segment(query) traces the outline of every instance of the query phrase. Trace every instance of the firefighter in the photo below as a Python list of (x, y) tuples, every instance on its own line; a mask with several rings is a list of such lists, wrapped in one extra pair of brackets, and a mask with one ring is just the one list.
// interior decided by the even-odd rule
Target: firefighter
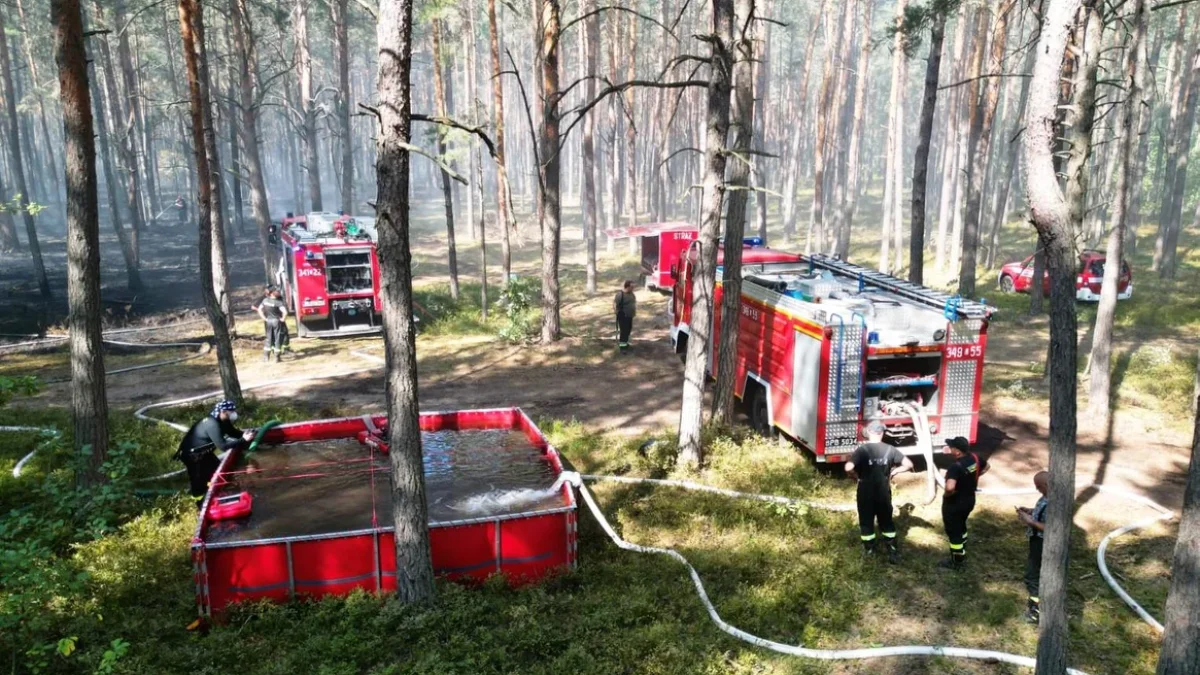
[(180, 226), (186, 225), (187, 215), (187, 211), (186, 204), (181, 194), (174, 202), (174, 207), (177, 212), (177, 219)]
[(618, 291), (614, 299), (614, 310), (618, 331), (618, 347), (621, 352), (626, 351), (629, 346), (630, 334), (632, 330), (633, 320), (636, 314), (636, 296), (633, 290), (634, 286), (633, 282), (626, 280), (621, 291)]
[(1041, 564), (1046, 513), (1048, 502), (1047, 496), (1049, 477), (1049, 473), (1045, 471), (1036, 473), (1033, 479), (1035, 487), (1041, 495), (1032, 510), (1024, 507), (1016, 507), (1018, 520), (1026, 526), (1026, 532), (1029, 542), (1029, 547), (1025, 570), (1024, 580), (1028, 595), (1027, 611), (1024, 619), (1036, 626), (1040, 620), (1040, 600), (1039, 595)]
[(945, 531), (949, 541), (950, 551), (950, 558), (939, 563), (939, 567), (957, 569), (961, 569), (965, 562), (966, 552), (965, 548), (968, 537), (967, 520), (975, 505), (976, 492), (979, 478), (988, 471), (988, 463), (971, 450), (969, 440), (961, 436), (945, 440), (947, 450), (954, 460), (946, 472), (942, 512)]
[(217, 454), (241, 445), (254, 438), (255, 431), (251, 429), (243, 431), (233, 425), (238, 416), (235, 402), (224, 399), (215, 405), (209, 415), (195, 423), (187, 432), (181, 441), (175, 457), (184, 463), (189, 477), (191, 496), (201, 499), (207, 491), (208, 485), (219, 464)]
[(288, 335), (286, 323), (287, 313), (286, 305), (279, 290), (275, 285), (267, 286), (263, 299), (255, 308), (265, 325), (264, 356), (264, 361), (270, 361), (273, 355), (276, 362), (280, 362), (288, 339)]
[(894, 476), (912, 470), (912, 461), (892, 445), (882, 443), (886, 427), (880, 421), (872, 421), (867, 428), (868, 442), (858, 446), (845, 466), (847, 474), (857, 479), (857, 505), (860, 529), (860, 536), (864, 549), (864, 555), (873, 556), (877, 551), (876, 526), (877, 520), (879, 533), (886, 540), (889, 563), (896, 564), (899, 560), (897, 535), (893, 517), (891, 481)]

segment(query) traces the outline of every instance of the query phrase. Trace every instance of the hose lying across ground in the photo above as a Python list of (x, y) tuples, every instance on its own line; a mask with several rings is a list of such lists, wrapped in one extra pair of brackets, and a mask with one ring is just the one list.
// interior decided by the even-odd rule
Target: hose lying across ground
[[(1031, 668), (1037, 665), (1034, 658), (997, 651), (943, 646), (903, 646), (836, 650), (807, 648), (801, 645), (789, 645), (756, 636), (730, 624), (721, 618), (708, 595), (698, 572), (683, 555), (672, 549), (639, 545), (624, 540), (615, 532), (583, 481), (609, 481), (650, 484), (781, 504), (794, 504), (840, 512), (853, 512), (857, 505), (807, 501), (781, 496), (740, 492), (687, 481), (614, 476), (568, 474), (593, 516), (615, 545), (624, 550), (665, 555), (674, 559), (687, 568), (696, 591), (710, 618), (720, 630), (749, 644), (783, 654), (821, 660), (853, 660), (900, 656), (931, 656), (1001, 662)], [(1161, 623), (1156, 620), (1119, 585), (1109, 571), (1105, 559), (1108, 544), (1114, 538), (1176, 516), (1170, 510), (1145, 497), (1130, 492), (1101, 485), (1089, 484), (1079, 488), (1092, 487), (1135, 501), (1156, 511), (1156, 516), (1114, 529), (1104, 537), (1097, 551), (1097, 563), (1102, 577), (1121, 599), (1159, 633), (1163, 630)], [(932, 441), (924, 411), (914, 407), (908, 411), (912, 416), (929, 475), (928, 504), (936, 498), (936, 486), (944, 481), (933, 464)], [(376, 362), (376, 365), (338, 373), (292, 377), (266, 381), (243, 387), (245, 391), (279, 385), (340, 377), (378, 370), (383, 367), (384, 358), (353, 349), (350, 354)], [(193, 396), (149, 404), (135, 411), (135, 418), (187, 431), (185, 426), (145, 414), (148, 410), (171, 407), (221, 396), (224, 392), (217, 390)], [(1035, 494), (1035, 489), (1006, 489), (979, 490), (983, 495), (1008, 496)], [(31, 427), (0, 427), (0, 431), (55, 431)], [(141, 480), (160, 480), (184, 473), (182, 469)], [(19, 477), (21, 467), (34, 456), (32, 452), (19, 462), (13, 473)], [(183, 360), (177, 360), (139, 366), (121, 371), (149, 368)], [(162, 344), (116, 343), (123, 345), (142, 347), (168, 345)], [(260, 439), (272, 422), (259, 429), (256, 440)], [(1088, 675), (1082, 671), (1068, 669), (1070, 675)], [(172, 343), (171, 346), (194, 346), (198, 343)]]

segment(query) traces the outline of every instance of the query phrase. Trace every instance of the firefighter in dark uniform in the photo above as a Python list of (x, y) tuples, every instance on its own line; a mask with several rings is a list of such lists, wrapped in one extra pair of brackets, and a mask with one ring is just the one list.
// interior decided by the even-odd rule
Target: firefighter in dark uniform
[(185, 434), (179, 445), (176, 455), (185, 465), (189, 478), (191, 496), (201, 499), (207, 491), (208, 485), (220, 462), (217, 454), (239, 446), (253, 439), (255, 434), (254, 430), (240, 430), (232, 424), (237, 418), (236, 404), (228, 400), (222, 400), (214, 406), (209, 415), (195, 423)]
[(945, 531), (949, 541), (951, 557), (939, 563), (939, 567), (961, 569), (965, 562), (968, 535), (967, 520), (975, 505), (978, 480), (988, 469), (987, 463), (971, 450), (969, 441), (962, 436), (945, 440), (947, 450), (954, 461), (946, 471), (942, 513)]
[(1041, 564), (1044, 533), (1048, 503), (1047, 495), (1049, 482), (1049, 473), (1045, 471), (1036, 473), (1033, 479), (1035, 487), (1041, 495), (1032, 510), (1025, 507), (1015, 507), (1019, 521), (1025, 525), (1029, 544), (1024, 580), (1028, 595), (1027, 611), (1025, 617), (1027, 622), (1037, 625), (1040, 621), (1040, 599), (1039, 595)]
[(288, 314), (286, 305), (278, 288), (272, 285), (267, 287), (264, 298), (255, 308), (265, 324), (264, 361), (270, 361), (273, 355), (276, 362), (281, 361), (282, 354), (288, 341), (288, 334), (286, 320)]
[(868, 442), (858, 446), (845, 466), (848, 475), (857, 478), (857, 505), (861, 538), (865, 555), (873, 556), (877, 550), (876, 525), (887, 545), (889, 562), (895, 564), (899, 561), (897, 535), (893, 517), (893, 507), (891, 497), (891, 479), (896, 475), (913, 469), (912, 461), (894, 447), (882, 442), (885, 431), (884, 425), (877, 420), (869, 424), (867, 431)]
[(636, 314), (636, 296), (633, 289), (633, 282), (626, 280), (621, 291), (618, 291), (614, 299), (614, 309), (618, 331), (618, 346), (620, 351), (624, 352), (629, 346), (630, 335), (632, 330), (633, 320)]

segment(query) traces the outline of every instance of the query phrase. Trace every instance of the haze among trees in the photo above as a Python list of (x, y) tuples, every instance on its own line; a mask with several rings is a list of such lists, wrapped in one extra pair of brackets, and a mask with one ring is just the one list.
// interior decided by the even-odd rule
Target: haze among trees
[[(70, 345), (75, 450), (91, 458), (78, 483), (97, 486), (110, 445), (101, 334), (105, 294), (132, 299), (145, 292), (143, 247), (163, 232), (195, 234), (184, 264), (195, 266), (225, 398), (242, 401), (229, 259), (235, 247), (254, 247), (266, 282), (274, 277), (271, 228), (286, 212), (337, 211), (378, 218), (389, 414), (392, 456), (399, 596), (425, 603), (435, 594), (422, 482), (411, 242), (413, 201), (437, 200), (452, 300), (470, 283), (481, 283), (484, 313), (491, 286), (510, 284), (516, 251), (537, 249), (540, 322), (528, 341), (548, 349), (563, 338), (564, 277), (580, 270), (588, 295), (612, 291), (597, 286), (598, 248), (615, 248), (605, 229), (684, 219), (700, 230), (677, 435), (680, 466), (706, 467), (705, 424), (735, 420), (733, 380), (743, 236), (760, 236), (773, 247), (863, 260), (884, 272), (972, 297), (993, 296), (1000, 265), (1029, 257), (1033, 289), (1021, 314), (1048, 314), (1050, 341), (1030, 348), (1044, 364), (1050, 401), (1050, 524), (1046, 530), (1038, 674), (1063, 673), (1068, 663), (1068, 562), (1076, 486), (1077, 423), (1111, 424), (1119, 264), (1108, 264), (1095, 316), (1078, 312), (1074, 294), (1081, 250), (1100, 248), (1111, 262), (1146, 253), (1151, 265), (1133, 271), (1167, 292), (1197, 295), (1184, 263), (1200, 233), (1200, 171), (1191, 168), (1200, 100), (1200, 2), (1074, 0), (637, 0), (608, 4), (591, 0), (294, 0), (266, 2), (16, 0), (0, 7), (0, 262), (31, 260), (30, 294), (42, 314), (65, 303)], [(1164, 624), (1159, 675), (1195, 675), (1200, 666), (1200, 422), (1198, 418)], [(101, 287), (100, 240), (112, 235), (124, 276)], [(563, 241), (585, 240), (581, 270), (563, 264)], [(1080, 320), (1088, 334), (1085, 402), (1080, 407)], [(722, 245), (726, 303), (716, 307), (711, 295)], [(1020, 226), (1037, 233), (1034, 248), (1013, 246), (1006, 234)], [(66, 240), (66, 259), (45, 256), (42, 243)], [(716, 343), (722, 358), (710, 374), (709, 358)]]

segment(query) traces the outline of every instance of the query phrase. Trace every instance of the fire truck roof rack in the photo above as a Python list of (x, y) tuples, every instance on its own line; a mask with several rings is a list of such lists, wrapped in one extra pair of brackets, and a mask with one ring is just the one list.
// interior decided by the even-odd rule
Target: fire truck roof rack
[(994, 307), (956, 295), (952, 295), (872, 270), (823, 254), (813, 254), (806, 257), (811, 267), (826, 270), (845, 277), (859, 280), (860, 286), (865, 285), (873, 286), (896, 294), (906, 299), (923, 304), (942, 311), (950, 320), (963, 319), (987, 319), (996, 311)]

